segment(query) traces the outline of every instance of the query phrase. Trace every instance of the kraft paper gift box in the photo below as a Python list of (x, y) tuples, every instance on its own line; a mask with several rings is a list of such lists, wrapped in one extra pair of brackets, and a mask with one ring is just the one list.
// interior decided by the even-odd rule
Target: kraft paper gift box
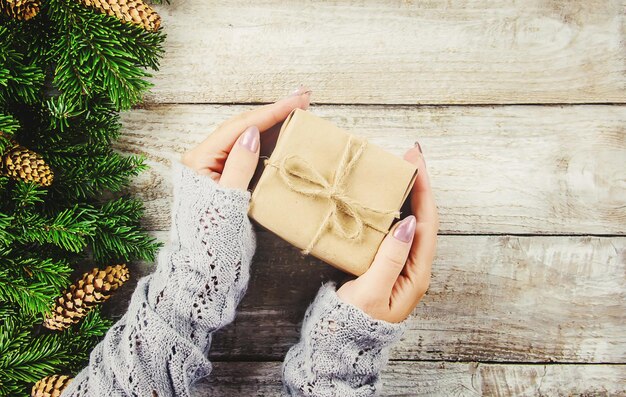
[(252, 193), (248, 215), (259, 224), (300, 249), (302, 253), (312, 255), (343, 271), (357, 275), (364, 273), (372, 263), (378, 248), (393, 222), (410, 191), (418, 172), (416, 166), (390, 153), (360, 137), (342, 130), (330, 122), (301, 109), (295, 109), (283, 124), (271, 156), (264, 161), (265, 167)]

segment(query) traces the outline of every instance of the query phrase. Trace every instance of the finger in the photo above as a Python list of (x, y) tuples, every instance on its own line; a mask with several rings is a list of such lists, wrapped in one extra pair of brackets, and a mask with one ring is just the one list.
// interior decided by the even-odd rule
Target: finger
[(370, 291), (389, 297), (392, 289), (406, 262), (415, 232), (416, 220), (414, 216), (410, 215), (397, 223), (387, 236), (384, 238), (370, 267), (359, 279), (359, 283), (364, 283), (370, 286)]
[(240, 132), (247, 127), (254, 124), (262, 132), (285, 120), (290, 113), (296, 108), (307, 109), (310, 102), (310, 91), (305, 88), (301, 88), (291, 95), (276, 102), (258, 107), (249, 111), (240, 114), (222, 124), (212, 136), (213, 143), (225, 151), (229, 151)]
[(418, 173), (414, 184), (411, 191), (410, 200), (411, 206), (413, 213), (417, 218), (418, 222), (433, 221), (437, 220), (437, 210), (433, 193), (431, 188), (429, 175), (423, 154), (419, 143), (416, 143), (416, 146), (405, 153), (404, 159), (410, 162), (418, 167)]
[[(406, 265), (402, 273), (408, 278), (413, 289), (406, 290), (407, 294), (419, 299), (429, 284), (432, 263), (435, 255), (439, 220), (437, 208), (431, 187), (429, 177), (419, 142), (414, 149), (408, 150), (404, 157), (408, 161), (418, 166), (419, 173), (411, 192), (411, 208), (417, 220), (413, 245)], [(410, 301), (408, 297), (400, 300)]]
[(226, 160), (222, 174), (219, 181), (221, 186), (246, 190), (254, 173), (259, 159), (260, 139), (260, 134), (259, 129), (255, 126), (250, 126), (241, 134), (236, 143), (232, 148)]
[(430, 285), (432, 263), (434, 259), (436, 247), (436, 233), (432, 233), (429, 229), (425, 231), (425, 225), (417, 223), (413, 245), (405, 266), (397, 280), (393, 288), (390, 299), (390, 309), (391, 315), (399, 321), (408, 317), (426, 293)]

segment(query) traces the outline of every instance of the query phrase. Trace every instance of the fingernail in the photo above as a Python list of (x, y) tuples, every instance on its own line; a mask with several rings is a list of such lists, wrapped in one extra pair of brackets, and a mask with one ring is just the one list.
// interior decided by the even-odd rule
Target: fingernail
[(417, 147), (421, 154), (422, 152), (423, 154), (421, 146), (418, 141), (415, 141), (414, 146), (415, 147)]
[(239, 143), (250, 151), (256, 153), (259, 146), (259, 131), (258, 127), (254, 126), (249, 126), (244, 132), (240, 138)]
[(311, 90), (307, 87), (303, 85), (300, 86), (300, 87), (293, 91), (290, 95), (291, 96), (299, 96), (305, 94), (310, 94), (311, 92)]
[(401, 221), (395, 229), (392, 235), (397, 239), (403, 242), (407, 242), (411, 241), (412, 236), (414, 235), (416, 226), (416, 220), (415, 216), (411, 215)]

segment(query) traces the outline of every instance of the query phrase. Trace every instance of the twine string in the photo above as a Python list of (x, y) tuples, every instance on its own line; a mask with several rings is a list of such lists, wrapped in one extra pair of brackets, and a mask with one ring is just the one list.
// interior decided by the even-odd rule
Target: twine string
[[(400, 215), (398, 211), (378, 209), (366, 206), (345, 194), (346, 178), (350, 173), (361, 156), (367, 144), (367, 141), (350, 136), (331, 181), (327, 180), (322, 174), (303, 157), (294, 154), (283, 157), (279, 162), (274, 162), (269, 159), (264, 160), (264, 165), (276, 168), (284, 184), (292, 190), (308, 197), (319, 197), (328, 199), (332, 205), (308, 245), (302, 250), (302, 254), (309, 254), (329, 225), (344, 238), (352, 240), (360, 238), (366, 225), (382, 233), (387, 232), (368, 220), (361, 214), (365, 212), (388, 215), (393, 215), (398, 219)], [(349, 224), (338, 215), (342, 212), (354, 220), (354, 227), (350, 229)], [(355, 145), (358, 145), (352, 156), (351, 153)], [(297, 183), (298, 180), (305, 183)]]

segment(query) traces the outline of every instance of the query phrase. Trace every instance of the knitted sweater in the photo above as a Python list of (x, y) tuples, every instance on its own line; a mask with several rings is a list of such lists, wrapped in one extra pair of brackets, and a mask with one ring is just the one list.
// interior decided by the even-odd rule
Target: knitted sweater
[[(245, 190), (223, 187), (208, 176), (202, 176), (176, 161), (173, 165), (174, 200), (169, 244), (159, 251), (155, 272), (140, 279), (124, 316), (112, 326), (103, 339), (92, 351), (89, 363), (62, 393), (62, 397), (95, 396), (191, 396), (191, 385), (197, 380), (210, 374), (212, 367), (207, 357), (214, 332), (234, 320), (236, 308), (247, 288), (250, 264), (256, 247), (256, 237), (247, 213), (251, 193)], [(388, 347), (401, 336), (405, 325), (375, 320), (356, 307), (343, 302), (337, 297), (334, 284), (328, 283), (322, 286), (314, 302), (307, 310), (303, 323), (300, 341), (288, 351), (282, 369), (285, 396), (372, 396), (380, 386), (379, 373), (387, 361)]]

